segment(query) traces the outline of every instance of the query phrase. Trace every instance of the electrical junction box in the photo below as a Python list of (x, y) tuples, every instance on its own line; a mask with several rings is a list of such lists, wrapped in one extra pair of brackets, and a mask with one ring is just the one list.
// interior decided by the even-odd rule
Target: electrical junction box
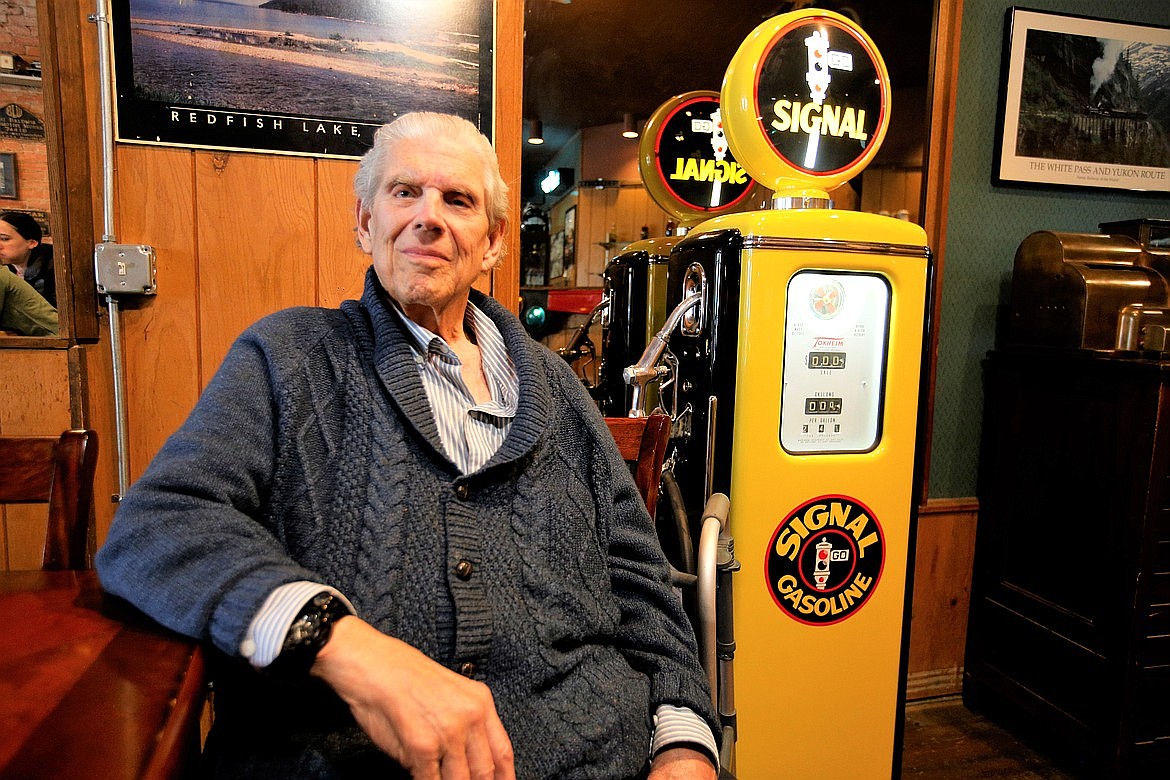
[(156, 255), (153, 247), (144, 245), (127, 245), (108, 243), (101, 243), (95, 246), (95, 278), (98, 292), (105, 294), (141, 294), (152, 295), (156, 293)]

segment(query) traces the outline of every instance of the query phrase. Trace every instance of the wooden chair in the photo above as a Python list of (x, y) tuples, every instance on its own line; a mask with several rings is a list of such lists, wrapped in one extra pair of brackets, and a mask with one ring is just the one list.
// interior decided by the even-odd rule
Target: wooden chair
[(88, 559), (88, 541), (97, 453), (97, 434), (91, 430), (67, 430), (59, 436), (0, 437), (0, 503), (48, 503), (48, 520), (42, 564), (43, 570), (85, 569), (90, 567)]
[(651, 517), (655, 516), (659, 492), (662, 468), (670, 435), (670, 418), (667, 414), (657, 413), (642, 418), (606, 417), (606, 422), (622, 456), (629, 466)]

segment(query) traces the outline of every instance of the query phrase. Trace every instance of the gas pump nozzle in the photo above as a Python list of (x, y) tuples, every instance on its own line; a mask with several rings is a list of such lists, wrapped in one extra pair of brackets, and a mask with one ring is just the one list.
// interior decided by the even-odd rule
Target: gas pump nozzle
[(592, 309), (586, 319), (571, 336), (566, 345), (557, 349), (556, 353), (567, 361), (571, 362), (583, 356), (593, 354), (593, 346), (588, 337), (588, 332), (598, 315), (610, 305), (610, 297), (605, 297)]
[(666, 376), (669, 372), (668, 367), (657, 365), (667, 347), (669, 336), (689, 310), (697, 306), (702, 298), (702, 293), (698, 292), (684, 298), (669, 315), (661, 329), (652, 337), (637, 363), (624, 369), (623, 376), (625, 382), (634, 388), (628, 417), (646, 417), (647, 413), (643, 407), (645, 388), (650, 381)]

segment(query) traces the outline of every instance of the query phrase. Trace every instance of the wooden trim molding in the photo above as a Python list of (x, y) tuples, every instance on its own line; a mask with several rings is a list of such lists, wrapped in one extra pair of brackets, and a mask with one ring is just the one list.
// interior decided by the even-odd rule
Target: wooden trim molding
[[(936, 0), (929, 90), (931, 105), (925, 176), (923, 182), (923, 224), (934, 259), (933, 302), (931, 312), (930, 355), (928, 376), (921, 378), (927, 385), (927, 403), (923, 423), (926, 431), (932, 431), (943, 276), (956, 99), (959, 70), (959, 55), (963, 0)], [(931, 442), (928, 434), (926, 438), (922, 473), (921, 496), (928, 496)]]
[(495, 115), (493, 138), (502, 173), (509, 186), (509, 216), (514, 216), (507, 227), (505, 252), (500, 264), (492, 273), (490, 293), (497, 301), (514, 313), (520, 313), (520, 204), (519, 187), (521, 167), (523, 124), (522, 113), (523, 65), (523, 30), (524, 10), (522, 0), (496, 0), (495, 50), (496, 54), (494, 96)]
[(979, 513), (979, 503), (976, 497), (961, 497), (955, 498), (929, 499), (919, 507), (919, 518), (934, 515), (948, 515), (960, 513)]
[(88, 118), (83, 57), (83, 27), (78, 18), (79, 6), (68, 0), (37, 0), (38, 25), (41, 38), (46, 137), (55, 263), (58, 268), (58, 303), (62, 346), (68, 346), (68, 340), (97, 340), (99, 333), (95, 282), (93, 273), (94, 215), (90, 176)]

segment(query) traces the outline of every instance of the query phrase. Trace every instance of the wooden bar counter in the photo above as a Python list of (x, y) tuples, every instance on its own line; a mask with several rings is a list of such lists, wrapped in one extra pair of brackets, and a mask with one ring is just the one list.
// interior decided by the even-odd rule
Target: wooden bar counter
[(121, 601), (103, 594), (93, 571), (19, 571), (0, 574), (0, 778), (99, 778), (103, 780), (181, 777), (199, 750), (199, 720), (205, 695), (204, 662), (196, 643), (162, 628)]

